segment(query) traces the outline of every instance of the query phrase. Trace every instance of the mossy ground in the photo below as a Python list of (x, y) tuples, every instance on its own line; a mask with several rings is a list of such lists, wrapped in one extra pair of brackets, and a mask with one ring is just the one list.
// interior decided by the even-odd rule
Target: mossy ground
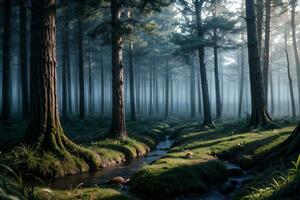
[(51, 190), (48, 188), (38, 188), (37, 190), (36, 188), (35, 196), (37, 200), (131, 200), (135, 199), (133, 197), (123, 193), (120, 191), (115, 189), (109, 188), (94, 188), (82, 189), (66, 190), (62, 191), (58, 190)]
[[(128, 130), (130, 138), (126, 140), (110, 139), (105, 139), (107, 136), (109, 126), (106, 119), (92, 119), (83, 121), (75, 120), (63, 124), (65, 132), (69, 138), (81, 146), (98, 154), (101, 160), (100, 167), (104, 167), (117, 164), (145, 154), (155, 147), (156, 144), (165, 133), (162, 130), (168, 127), (167, 125), (159, 122), (150, 122), (128, 123)], [(36, 152), (31, 146), (20, 145), (2, 154), (1, 163), (4, 163), (16, 171), (21, 171), (40, 176), (54, 177), (80, 173), (89, 170), (89, 167), (85, 161), (81, 157), (67, 156), (63, 158), (59, 158), (51, 152)], [(5, 140), (1, 140), (0, 143), (5, 142), (7, 146), (12, 146), (23, 137), (26, 127), (26, 122), (21, 122), (23, 129), (18, 128), (16, 124), (11, 124), (0, 127), (1, 131), (0, 138), (5, 138)]]
[[(151, 195), (175, 195), (179, 193), (194, 192), (202, 192), (208, 189), (209, 186), (218, 185), (227, 178), (227, 171), (224, 165), (217, 158), (231, 161), (239, 164), (242, 168), (247, 169), (253, 168), (263, 156), (267, 152), (277, 145), (289, 136), (295, 127), (295, 123), (287, 123), (281, 124), (282, 128), (271, 129), (267, 130), (254, 130), (250, 131), (247, 127), (246, 122), (231, 122), (222, 123), (217, 124), (217, 129), (203, 129), (199, 123), (183, 123), (174, 128), (176, 141), (174, 146), (170, 150), (168, 154), (151, 165), (144, 167), (131, 178), (131, 190), (144, 194), (147, 193)], [(186, 158), (187, 153), (192, 154), (192, 158)], [(274, 170), (273, 166), (266, 167), (271, 171)], [(245, 189), (244, 192), (240, 197), (247, 194)]]
[[(149, 122), (129, 123), (128, 128), (131, 138), (125, 141), (108, 139), (104, 140), (108, 125), (95, 120), (64, 122), (64, 128), (70, 138), (101, 155), (101, 161), (103, 165), (115, 164), (122, 159), (130, 159), (146, 152), (155, 145), (158, 140), (168, 134), (172, 134), (175, 139), (175, 143), (166, 156), (143, 168), (131, 178), (131, 190), (152, 196), (175, 195), (188, 192), (202, 192), (208, 190), (209, 186), (220, 185), (228, 176), (225, 165), (218, 159), (229, 160), (238, 164), (243, 168), (254, 170), (258, 175), (255, 180), (241, 188), (236, 195), (236, 199), (295, 199), (299, 198), (300, 174), (300, 165), (291, 164), (291, 160), (296, 160), (296, 155), (276, 160), (268, 165), (262, 165), (265, 154), (289, 136), (295, 127), (297, 123), (277, 123), (283, 128), (278, 128), (266, 130), (250, 130), (246, 128), (246, 122), (229, 121), (217, 124), (217, 129), (203, 129), (198, 122), (180, 122), (173, 123), (174, 127), (170, 128), (166, 124), (158, 122)], [(66, 190), (53, 190), (37, 188), (35, 195), (38, 199), (134, 199), (114, 188), (97, 188)], [(45, 170), (52, 167), (57, 158), (47, 152), (41, 157), (36, 156), (34, 151), (27, 147), (19, 149), (23, 154), (18, 161), (23, 162), (27, 161), (28, 167), (36, 167), (35, 163), (41, 169)], [(14, 128), (4, 130), (16, 131), (18, 126), (13, 124)], [(187, 157), (186, 154), (192, 154), (192, 157)], [(6, 141), (12, 141), (6, 137)], [(78, 164), (82, 163), (79, 158)], [(97, 134), (92, 130), (97, 130)]]

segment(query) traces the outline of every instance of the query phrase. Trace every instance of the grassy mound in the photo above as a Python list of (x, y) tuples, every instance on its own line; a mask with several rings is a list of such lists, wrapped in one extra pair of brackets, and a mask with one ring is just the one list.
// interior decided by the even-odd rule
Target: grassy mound
[(280, 128), (269, 130), (252, 130), (246, 129), (247, 122), (231, 122), (224, 124), (218, 124), (216, 130), (205, 129), (201, 128), (200, 124), (191, 122), (181, 123), (177, 126), (173, 128), (175, 132), (175, 145), (170, 150), (168, 154), (151, 165), (143, 168), (132, 177), (131, 182), (131, 189), (140, 193), (147, 193), (153, 195), (169, 195), (183, 193), (190, 191), (194, 191), (199, 192), (204, 191), (211, 185), (218, 185), (227, 179), (227, 171), (223, 163), (215, 158), (220, 158), (234, 162), (246, 169), (252, 168), (256, 162), (268, 151), (288, 137), (294, 128), (295, 124), (285, 124), (284, 128)]
[(214, 184), (219, 184), (227, 179), (227, 170), (223, 163), (215, 160), (212, 160), (204, 163), (190, 162), (189, 163), (183, 162), (179, 165), (177, 162), (169, 163), (163, 163), (151, 165), (146, 167), (142, 169), (131, 178), (131, 183), (130, 188), (142, 194), (154, 194), (159, 196), (174, 195), (187, 192), (193, 192), (206, 191), (208, 186)]

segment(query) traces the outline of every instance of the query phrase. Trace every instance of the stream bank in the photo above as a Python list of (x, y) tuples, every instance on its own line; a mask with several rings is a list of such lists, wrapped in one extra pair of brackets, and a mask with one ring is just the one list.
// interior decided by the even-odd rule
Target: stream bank
[(115, 177), (119, 177), (130, 178), (132, 174), (136, 172), (145, 165), (157, 160), (163, 156), (167, 154), (168, 149), (172, 146), (174, 140), (169, 138), (167, 135), (164, 140), (160, 141), (154, 150), (149, 152), (148, 154), (142, 155), (131, 160), (126, 161), (118, 164), (119, 165), (110, 165), (102, 169), (91, 172), (84, 173), (70, 176), (55, 178), (57, 179), (46, 180), (45, 183), (48, 186), (53, 189), (67, 189), (74, 188), (80, 185), (81, 188), (95, 187), (100, 186), (104, 184), (111, 179)]

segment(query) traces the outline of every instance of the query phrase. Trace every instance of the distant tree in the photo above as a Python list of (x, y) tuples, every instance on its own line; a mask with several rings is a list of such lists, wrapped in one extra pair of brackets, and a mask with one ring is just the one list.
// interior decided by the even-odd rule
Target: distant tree
[(4, 27), (3, 36), (3, 46), (2, 50), (3, 56), (3, 70), (2, 77), (3, 75), (2, 82), (2, 115), (1, 117), (3, 122), (7, 122), (11, 117), (11, 95), (10, 89), (11, 91), (10, 76), (10, 56), (11, 50), (10, 46), (11, 36), (11, 29), (10, 25), (11, 17), (11, 12), (12, 8), (11, 7), (12, 2), (9, 0), (5, 0), (4, 3), (4, 24), (3, 29)]
[(23, 118), (27, 118), (29, 113), (29, 103), (28, 82), (28, 67), (27, 60), (28, 56), (27, 49), (27, 10), (26, 3), (27, 5), (27, 0), (19, 0), (19, 8), (20, 28), (20, 49), (19, 47), (20, 57), (21, 86), (22, 100), (22, 114)]
[(268, 95), (269, 77), (269, 71), (270, 53), (270, 40), (271, 22), (271, 5), (272, 1), (270, 0), (266, 0), (265, 3), (265, 11), (266, 9), (265, 16), (265, 27), (264, 25), (265, 32), (263, 56), (262, 58), (263, 62), (262, 71), (264, 88), (265, 96), (265, 101), (267, 106), (268, 104)]

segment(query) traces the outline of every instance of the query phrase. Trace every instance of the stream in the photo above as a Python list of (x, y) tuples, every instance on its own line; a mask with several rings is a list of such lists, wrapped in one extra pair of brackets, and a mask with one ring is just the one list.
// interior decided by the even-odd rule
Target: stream
[(44, 181), (48, 186), (54, 189), (66, 189), (75, 188), (80, 185), (81, 188), (93, 187), (103, 184), (114, 177), (120, 176), (125, 178), (129, 178), (133, 174), (145, 165), (157, 160), (167, 154), (168, 150), (175, 141), (166, 136), (166, 139), (158, 143), (156, 149), (148, 153), (147, 155), (133, 159), (115, 166), (111, 166), (92, 172), (88, 172), (76, 175), (73, 175), (64, 177), (60, 177), (55, 179), (49, 180)]
[[(174, 140), (166, 136), (166, 139), (158, 143), (156, 149), (148, 153), (147, 155), (133, 159), (115, 166), (110, 166), (93, 172), (89, 172), (70, 176), (62, 177), (50, 180), (44, 180), (45, 184), (54, 189), (70, 189), (78, 187), (85, 188), (98, 186), (105, 183), (115, 177), (120, 176), (124, 178), (128, 178), (136, 172), (145, 165), (153, 162), (166, 155), (173, 144)], [(246, 171), (242, 170), (239, 166), (229, 162), (225, 161), (223, 162), (231, 174), (228, 179), (220, 188), (214, 187), (209, 188), (209, 192), (200, 194), (189, 193), (189, 194), (179, 196), (171, 199), (180, 200), (230, 200), (242, 185), (254, 179), (255, 175), (251, 174)], [(143, 199), (143, 197), (138, 197)]]

